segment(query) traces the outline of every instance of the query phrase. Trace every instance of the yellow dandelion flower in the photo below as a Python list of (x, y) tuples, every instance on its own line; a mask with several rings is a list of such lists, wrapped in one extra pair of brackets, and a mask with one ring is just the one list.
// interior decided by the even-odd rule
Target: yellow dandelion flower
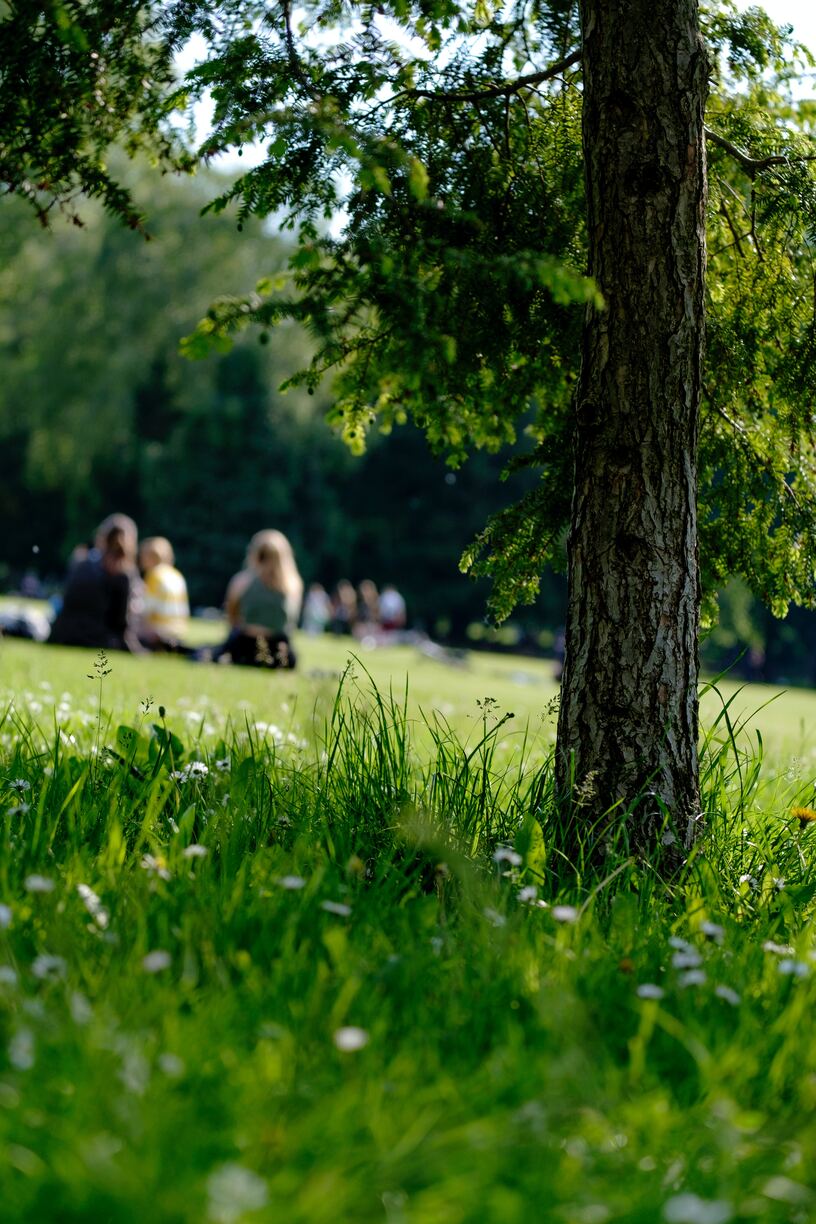
[(802, 830), (810, 822), (816, 821), (816, 810), (809, 807), (795, 807), (791, 809), (791, 816), (799, 820)]

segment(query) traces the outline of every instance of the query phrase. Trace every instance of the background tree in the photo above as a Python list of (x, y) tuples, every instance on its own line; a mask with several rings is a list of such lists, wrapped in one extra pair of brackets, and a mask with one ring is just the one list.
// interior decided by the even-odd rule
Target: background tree
[[(411, 416), (454, 466), (475, 446), (498, 451), (527, 428), (539, 481), (523, 502), (492, 521), (466, 562), (496, 580), (494, 607), (499, 616), (532, 594), (574, 508), (571, 648), (559, 736), (562, 783), (592, 777), (602, 810), (649, 790), (658, 801), (629, 823), (635, 844), (651, 846), (665, 806), (693, 817), (696, 799), (695, 726), (697, 579), (694, 543), (697, 478), (704, 577), (736, 571), (779, 611), (789, 599), (812, 600), (813, 450), (810, 435), (814, 336), (808, 222), (814, 200), (808, 113), (785, 97), (797, 53), (758, 9), (739, 16), (727, 3), (701, 13), (707, 51), (699, 40), (697, 5), (614, 5), (534, 2), (499, 8), (440, 0), (413, 5), (306, 4), (294, 18), (289, 5), (227, 0), (214, 7), (187, 0), (168, 10), (170, 40), (177, 47), (199, 32), (207, 44), (206, 60), (187, 79), (191, 90), (211, 91), (217, 120), (203, 156), (261, 138), (269, 155), (215, 203), (216, 210), (237, 199), (240, 218), (273, 214), (299, 233), (289, 281), (266, 276), (250, 299), (223, 300), (186, 346), (193, 356), (241, 325), (297, 319), (313, 333), (316, 355), (297, 381), (313, 388), (328, 369), (338, 371), (336, 418), (356, 449), (375, 418), (385, 430)], [(707, 225), (719, 263), (708, 305), (713, 341), (704, 385), (700, 374), (703, 304), (704, 105), (706, 60), (713, 72), (705, 137), (715, 151)], [(735, 352), (748, 357), (740, 387), (716, 361), (733, 368)], [(580, 302), (586, 303), (581, 382), (575, 395), (579, 368)], [(706, 392), (698, 463), (698, 402)], [(617, 417), (623, 433), (616, 446), (608, 427)], [(678, 58), (665, 60), (667, 29)], [(595, 682), (611, 701), (592, 702)]]
[[(268, 141), (269, 159), (242, 177), (216, 207), (237, 198), (243, 214), (280, 212), (301, 224), (289, 291), (267, 282), (245, 303), (223, 302), (199, 329), (188, 351), (247, 322), (299, 318), (312, 330), (319, 351), (302, 379), (313, 386), (325, 369), (339, 369), (338, 413), (354, 446), (376, 417), (388, 428), (411, 414), (455, 466), (470, 444), (496, 450), (511, 441), (530, 404), (537, 405), (531, 454), (541, 479), (525, 500), (491, 522), (465, 563), (494, 577), (496, 613), (531, 595), (572, 514), (570, 624), (559, 734), (561, 786), (592, 781), (599, 807), (624, 812), (644, 790), (657, 796), (630, 824), (633, 844), (652, 845), (667, 808), (693, 822), (697, 807), (696, 710), (699, 539), (708, 591), (735, 571), (776, 608), (813, 599), (813, 450), (810, 437), (814, 337), (808, 228), (814, 200), (808, 113), (785, 96), (798, 53), (758, 10), (740, 15), (727, 4), (702, 13), (691, 0), (683, 5), (574, 5), (345, 7), (315, 5), (297, 30), (288, 8), (228, 6), (256, 23), (237, 40), (211, 41), (209, 58), (192, 76), (216, 98), (216, 128), (204, 154), (259, 136)], [(705, 298), (705, 227), (712, 239), (714, 290)], [(705, 141), (713, 148), (711, 205), (706, 213)], [(713, 342), (703, 383), (702, 344), (706, 308)], [(319, 223), (342, 207), (347, 224), (328, 235)], [(574, 302), (587, 302), (582, 347)], [(179, 36), (195, 27), (195, 9), (187, 5)]]

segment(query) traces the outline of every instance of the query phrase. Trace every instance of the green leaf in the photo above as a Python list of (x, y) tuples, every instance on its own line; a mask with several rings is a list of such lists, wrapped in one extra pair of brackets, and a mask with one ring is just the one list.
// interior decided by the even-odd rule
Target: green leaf
[(428, 193), (429, 175), (426, 167), (418, 158), (412, 157), (409, 161), (409, 167), (408, 184), (411, 195), (419, 202), (423, 202), (427, 199)]

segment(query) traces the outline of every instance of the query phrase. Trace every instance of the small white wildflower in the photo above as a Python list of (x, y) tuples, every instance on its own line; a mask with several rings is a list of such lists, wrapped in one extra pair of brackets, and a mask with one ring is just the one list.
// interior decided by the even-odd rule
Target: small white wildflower
[(158, 973), (170, 967), (172, 960), (170, 953), (164, 950), (155, 950), (148, 953), (142, 960), (142, 968), (147, 973)]
[(156, 875), (160, 878), (166, 881), (171, 879), (171, 873), (167, 867), (163, 857), (147, 854), (143, 856), (140, 864), (141, 868), (151, 874)]
[(191, 843), (182, 850), (183, 857), (189, 859), (205, 857), (209, 852), (207, 847), (196, 843)]
[(320, 907), (325, 911), (342, 917), (346, 917), (350, 916), (352, 912), (352, 908), (348, 905), (344, 903), (331, 900), (325, 900), (321, 902)]
[(772, 881), (774, 888), (778, 891), (784, 890), (786, 883), (785, 879), (780, 877), (773, 877)]
[(673, 936), (668, 939), (669, 946), (680, 951), (690, 952), (694, 951), (693, 945), (683, 938), (677, 936)]
[(24, 881), (24, 887), (28, 892), (37, 893), (49, 893), (53, 891), (55, 887), (54, 881), (46, 877), (37, 874), (33, 874), (26, 877)]
[(734, 1217), (730, 1203), (722, 1200), (705, 1200), (692, 1193), (683, 1193), (673, 1197), (664, 1204), (663, 1217), (667, 1224), (725, 1224)]
[(482, 910), (485, 917), (494, 927), (503, 927), (506, 923), (506, 917), (492, 907), (486, 907)]
[(744, 873), (739, 878), (740, 885), (747, 884), (750, 888), (755, 889), (759, 887), (759, 883), (756, 877), (748, 873)]
[(77, 884), (77, 891), (84, 904), (87, 911), (92, 916), (99, 927), (104, 929), (108, 926), (109, 918), (109, 913), (102, 904), (97, 894), (88, 886), (83, 883)]
[(8, 1046), (8, 1057), (13, 1067), (18, 1070), (30, 1070), (35, 1064), (35, 1046), (33, 1034), (28, 1028), (21, 1028), (13, 1035)]
[(556, 921), (566, 923), (572, 923), (578, 920), (578, 911), (576, 907), (568, 905), (557, 905), (552, 907), (551, 914)]
[(306, 881), (303, 877), (296, 875), (287, 875), (280, 878), (275, 881), (278, 886), (286, 890), (295, 891), (299, 890), (305, 887)]
[(442, 937), (438, 935), (435, 935), (430, 938), (430, 943), (433, 951), (436, 956), (440, 956), (444, 947), (444, 941)]
[(209, 775), (209, 768), (203, 761), (192, 761), (187, 764), (180, 770), (173, 770), (170, 775), (172, 779), (177, 781), (182, 784), (192, 780), (202, 780)]
[(536, 885), (527, 885), (518, 890), (517, 894), (517, 898), (520, 903), (529, 904), (536, 901), (538, 891)]
[(285, 737), (281, 728), (274, 724), (268, 724), (264, 722), (255, 722), (254, 727), (261, 738), (270, 737), (277, 745), (281, 745), (284, 741)]
[(771, 940), (766, 940), (762, 946), (763, 950), (769, 953), (782, 956), (793, 956), (794, 950), (791, 946), (778, 944)]
[(687, 950), (675, 952), (672, 958), (672, 967), (679, 970), (686, 970), (698, 967), (702, 963), (702, 959), (697, 951), (692, 948)]
[(267, 1183), (254, 1172), (235, 1163), (227, 1163), (215, 1170), (208, 1178), (208, 1218), (219, 1224), (235, 1224), (249, 1213), (260, 1210), (266, 1206), (268, 1199)]
[(333, 1035), (333, 1040), (336, 1048), (342, 1052), (356, 1052), (368, 1045), (369, 1035), (366, 1030), (355, 1026), (345, 1026), (336, 1030)]
[(22, 794), (31, 790), (31, 785), (29, 781), (25, 779), (19, 778), (18, 779), (8, 780), (7, 785), (8, 789), (15, 791), (18, 794)]
[(780, 959), (778, 966), (779, 973), (785, 975), (799, 977), (804, 977), (808, 975), (810, 971), (810, 967), (804, 962), (790, 958)]
[(72, 1019), (79, 1026), (84, 1026), (91, 1020), (93, 1013), (90, 1003), (82, 993), (76, 991), (71, 994), (69, 1001), (69, 1007)]
[(701, 932), (708, 938), (719, 944), (723, 943), (724, 933), (724, 928), (720, 925), (711, 921), (704, 921), (700, 927)]
[(650, 999), (658, 1000), (664, 997), (664, 990), (656, 984), (652, 983), (643, 983), (637, 987), (636, 993), (639, 998)]
[(17, 975), (15, 971), (11, 966), (5, 965), (0, 965), (0, 985), (12, 987), (16, 986), (17, 982)]
[(703, 985), (707, 980), (705, 972), (700, 969), (689, 969), (688, 971), (681, 974), (678, 979), (678, 986), (682, 989), (694, 986)]
[(40, 980), (50, 980), (64, 976), (67, 966), (66, 961), (61, 957), (49, 954), (40, 954), (31, 965), (33, 975)]
[(737, 992), (727, 985), (720, 984), (715, 987), (715, 995), (735, 1007), (739, 1005), (741, 1001), (741, 997)]
[(523, 861), (522, 856), (515, 850), (508, 846), (498, 846), (494, 852), (492, 857), (494, 862), (497, 864), (507, 863), (511, 866), (516, 867), (521, 865)]
[(4, 903), (0, 903), (0, 929), (6, 929), (11, 925), (13, 914), (11, 907)]
[(25, 816), (31, 809), (31, 805), (26, 802), (21, 802), (14, 805), (7, 810), (7, 815), (10, 817)]
[(221, 772), (229, 772), (231, 768), (231, 762), (230, 758), (223, 758), (215, 761), (214, 764), (216, 769)]
[(159, 1057), (157, 1061), (160, 1069), (168, 1078), (176, 1079), (180, 1078), (184, 1075), (186, 1068), (184, 1061), (174, 1053), (170, 1052), (163, 1052)]

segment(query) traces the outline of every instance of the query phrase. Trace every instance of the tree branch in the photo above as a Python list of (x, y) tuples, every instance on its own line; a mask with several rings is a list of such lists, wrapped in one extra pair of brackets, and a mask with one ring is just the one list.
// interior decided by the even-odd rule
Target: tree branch
[[(759, 462), (772, 477), (776, 479), (800, 512), (802, 508), (796, 492), (784, 477), (774, 470), (772, 461), (761, 454), (754, 444), (747, 430), (720, 407), (712, 402), (714, 410), (738, 435), (753, 458)], [(706, 391), (710, 398), (710, 391)]]
[(294, 76), (299, 82), (309, 97), (316, 100), (316, 94), (305, 73), (296, 48), (291, 23), (291, 7), (290, 0), (281, 0), (281, 7), (284, 19), (285, 37), (288, 59)]
[(421, 98), (446, 102), (478, 102), (502, 96), (508, 97), (521, 91), (553, 79), (580, 62), (582, 55), (581, 49), (577, 49), (546, 69), (520, 77), (513, 81), (509, 81), (479, 90), (454, 92), (413, 89), (404, 91), (400, 97)]
[(750, 156), (729, 140), (709, 128), (705, 128), (705, 136), (713, 144), (721, 148), (732, 156), (742, 167), (752, 180), (757, 173), (774, 166), (816, 160), (816, 154), (792, 156), (785, 154), (770, 155), (759, 159)]

